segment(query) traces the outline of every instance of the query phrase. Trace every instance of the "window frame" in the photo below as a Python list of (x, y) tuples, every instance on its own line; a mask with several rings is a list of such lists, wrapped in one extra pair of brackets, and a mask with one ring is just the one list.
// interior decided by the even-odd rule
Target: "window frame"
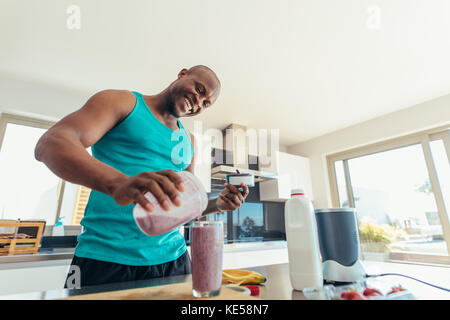
[[(336, 208), (340, 207), (340, 203), (334, 162), (342, 161), (345, 175), (345, 179), (348, 203), (350, 208), (355, 208), (355, 204), (348, 165), (348, 160), (356, 158), (419, 144), (422, 149), (426, 163), (427, 171), (433, 191), (433, 195), (435, 200), (439, 218), (443, 231), (443, 237), (447, 245), (447, 251), (448, 255), (446, 258), (436, 255), (427, 255), (429, 261), (450, 264), (450, 222), (449, 217), (438, 178), (438, 174), (433, 159), (431, 149), (430, 142), (441, 139), (443, 140), (448, 159), (450, 160), (450, 124), (445, 125), (411, 134), (406, 135), (343, 151), (326, 155), (326, 163), (329, 182), (329, 189), (332, 206)], [(414, 259), (415, 255), (409, 255)], [(421, 257), (416, 257), (419, 261)]]
[[(19, 125), (38, 128), (47, 130), (54, 125), (56, 121), (41, 119), (33, 117), (10, 113), (4, 112), (0, 112), (0, 153), (1, 151), (4, 138), (6, 131), (7, 126), (9, 123)], [(60, 216), (64, 194), (66, 181), (58, 177), (60, 179), (60, 183), (58, 187), (58, 193), (57, 208), (55, 214), (55, 220), (53, 226), (57, 222)]]

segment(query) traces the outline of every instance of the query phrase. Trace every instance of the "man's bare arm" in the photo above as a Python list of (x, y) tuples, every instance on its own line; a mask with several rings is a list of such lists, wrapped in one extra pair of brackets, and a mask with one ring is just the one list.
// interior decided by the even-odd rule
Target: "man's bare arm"
[(123, 178), (124, 174), (113, 168), (90, 156), (86, 149), (94, 144), (107, 132), (126, 116), (127, 112), (131, 112), (133, 105), (133, 97), (124, 91), (114, 90), (104, 90), (91, 97), (81, 109), (67, 116), (50, 128), (40, 139), (35, 149), (35, 155), (36, 159), (43, 162), (58, 176), (73, 183), (80, 184), (105, 193), (110, 193), (114, 181)]
[(89, 155), (86, 149), (97, 142), (107, 132), (126, 117), (132, 111), (136, 101), (135, 97), (129, 91), (115, 90), (104, 90), (91, 97), (81, 109), (67, 116), (57, 123), (42, 136), (37, 145), (35, 151), (36, 159), (43, 162), (58, 176), (70, 182), (83, 185), (112, 196), (119, 205), (126, 205), (133, 202), (140, 204), (149, 211), (154, 209), (143, 195), (146, 191), (150, 191), (158, 200), (163, 208), (167, 210), (170, 208), (169, 199), (176, 205), (180, 204), (178, 191), (183, 191), (183, 186), (180, 177), (170, 170), (155, 172), (144, 172), (134, 177), (129, 177), (121, 172)]

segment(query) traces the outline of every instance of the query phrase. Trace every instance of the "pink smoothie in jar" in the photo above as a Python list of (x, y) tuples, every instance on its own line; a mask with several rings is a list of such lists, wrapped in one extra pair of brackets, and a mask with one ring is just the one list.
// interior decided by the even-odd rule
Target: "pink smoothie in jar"
[(149, 236), (161, 235), (170, 231), (202, 215), (208, 204), (208, 200), (206, 192), (200, 180), (188, 171), (176, 172), (182, 178), (184, 186), (184, 191), (179, 193), (181, 200), (181, 206), (178, 207), (172, 204), (169, 211), (165, 211), (160, 205), (156, 198), (149, 191), (144, 195), (154, 208), (151, 212), (146, 211), (143, 207), (138, 204), (133, 208), (133, 215), (136, 223), (142, 232)]
[(223, 241), (224, 241), (223, 230), (223, 221), (196, 221), (191, 228), (191, 250), (193, 297), (201, 298), (217, 296), (220, 292), (222, 281)]

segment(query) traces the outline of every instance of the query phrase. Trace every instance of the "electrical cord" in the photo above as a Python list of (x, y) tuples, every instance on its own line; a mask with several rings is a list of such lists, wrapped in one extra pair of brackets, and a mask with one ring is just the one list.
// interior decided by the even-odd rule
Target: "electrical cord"
[(388, 276), (399, 276), (408, 278), (422, 283), (433, 287), (439, 289), (449, 292), (450, 292), (450, 289), (438, 286), (424, 281), (413, 277), (401, 274), (395, 273), (384, 273), (382, 274), (370, 275), (366, 274), (366, 277), (371, 277), (371, 278), (375, 277)]

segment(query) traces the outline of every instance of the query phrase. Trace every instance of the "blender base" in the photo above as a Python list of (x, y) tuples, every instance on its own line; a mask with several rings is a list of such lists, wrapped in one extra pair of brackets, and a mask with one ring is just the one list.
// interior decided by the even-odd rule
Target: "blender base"
[(357, 260), (353, 265), (349, 266), (344, 266), (333, 260), (328, 260), (323, 263), (323, 277), (325, 282), (327, 283), (331, 282), (335, 284), (342, 284), (342, 285), (354, 282), (364, 281), (366, 277), (366, 272), (364, 267), (361, 261)]

